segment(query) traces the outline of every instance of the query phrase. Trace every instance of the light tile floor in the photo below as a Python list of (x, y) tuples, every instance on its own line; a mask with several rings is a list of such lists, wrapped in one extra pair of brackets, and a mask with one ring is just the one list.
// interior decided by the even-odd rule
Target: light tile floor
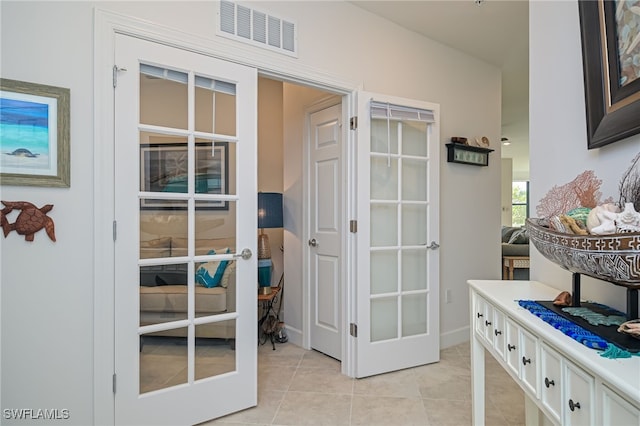
[[(206, 426), (247, 425), (397, 425), (462, 426), (471, 424), (470, 356), (468, 342), (441, 351), (441, 362), (363, 379), (354, 379), (341, 375), (339, 362), (318, 352), (308, 351), (289, 343), (277, 344), (275, 352), (270, 345), (260, 346), (258, 360), (258, 406), (202, 424)], [(497, 363), (489, 353), (486, 357), (486, 425), (524, 425), (524, 397), (520, 388)]]

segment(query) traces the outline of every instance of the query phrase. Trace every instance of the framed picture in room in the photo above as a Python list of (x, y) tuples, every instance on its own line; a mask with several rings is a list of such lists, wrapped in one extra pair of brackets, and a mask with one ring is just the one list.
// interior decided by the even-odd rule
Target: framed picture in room
[[(187, 193), (187, 160), (187, 144), (169, 143), (159, 144), (140, 144), (140, 171), (141, 178), (140, 187), (142, 192), (173, 193)], [(212, 143), (195, 143), (195, 194), (228, 194), (228, 142), (216, 142), (212, 148)], [(187, 208), (186, 201), (155, 198), (141, 198), (141, 208), (145, 210), (183, 210)], [(228, 210), (228, 202), (220, 200), (196, 200), (196, 210)]]
[(636, 10), (638, 6), (633, 6), (629, 1), (578, 1), (581, 32), (586, 110), (587, 137), (588, 149), (597, 148), (626, 138), (633, 135), (640, 133), (640, 59), (640, 16)]
[(0, 183), (4, 185), (56, 187), (70, 187), (70, 89), (0, 78)]

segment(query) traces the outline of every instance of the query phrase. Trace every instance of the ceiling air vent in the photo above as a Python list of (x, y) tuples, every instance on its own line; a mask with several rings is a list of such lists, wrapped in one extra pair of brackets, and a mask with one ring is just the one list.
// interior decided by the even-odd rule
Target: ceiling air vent
[(229, 1), (224, 0), (220, 2), (218, 34), (239, 41), (289, 55), (297, 57), (296, 24), (288, 20)]

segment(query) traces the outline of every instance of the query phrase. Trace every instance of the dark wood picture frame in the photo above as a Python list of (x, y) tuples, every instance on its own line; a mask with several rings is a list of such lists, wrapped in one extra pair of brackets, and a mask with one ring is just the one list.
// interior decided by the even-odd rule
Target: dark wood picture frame
[[(140, 187), (143, 192), (152, 192), (164, 193), (169, 192), (186, 193), (186, 175), (182, 174), (187, 170), (186, 144), (166, 143), (140, 144), (141, 177)], [(211, 158), (211, 143), (195, 143), (196, 163), (196, 187), (196, 192), (203, 194), (228, 194), (229, 188), (229, 148), (227, 142), (217, 142), (215, 146), (215, 155)], [(141, 210), (186, 210), (186, 201), (182, 200), (158, 199), (151, 197), (140, 199), (140, 206)], [(229, 210), (229, 204), (227, 200), (196, 200), (196, 210)]]
[(616, 18), (616, 2), (609, 0), (599, 0), (595, 1), (578, 1), (582, 45), (587, 129), (587, 149), (598, 148), (640, 133), (640, 77), (628, 83), (621, 83), (622, 70), (621, 70)]

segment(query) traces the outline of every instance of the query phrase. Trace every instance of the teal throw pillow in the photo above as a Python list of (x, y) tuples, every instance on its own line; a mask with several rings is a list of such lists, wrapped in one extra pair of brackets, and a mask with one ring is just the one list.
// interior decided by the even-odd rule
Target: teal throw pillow
[[(208, 288), (212, 288), (221, 285), (222, 278), (225, 270), (229, 262), (228, 260), (223, 260), (221, 261), (211, 261), (201, 264), (196, 271), (195, 278), (196, 283)], [(216, 254), (215, 250), (212, 250), (207, 253), (210, 255)], [(226, 253), (230, 253), (228, 247), (224, 252)]]

